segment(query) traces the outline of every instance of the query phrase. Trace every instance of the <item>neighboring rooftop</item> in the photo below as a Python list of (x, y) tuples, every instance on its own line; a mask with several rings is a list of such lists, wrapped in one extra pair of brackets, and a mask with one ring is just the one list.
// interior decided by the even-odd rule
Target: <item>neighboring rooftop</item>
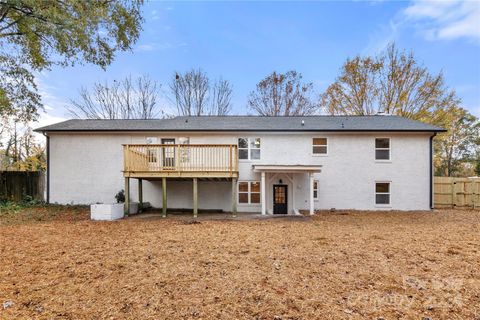
[(74, 119), (35, 129), (38, 132), (92, 131), (281, 131), (289, 132), (302, 131), (388, 131), (407, 132), (411, 131), (420, 132), (441, 132), (446, 130), (438, 127), (398, 116), (384, 115), (373, 115), (369, 116), (281, 116), (277, 117), (255, 116), (201, 116), (195, 117), (181, 116), (169, 119), (133, 120), (88, 120)]

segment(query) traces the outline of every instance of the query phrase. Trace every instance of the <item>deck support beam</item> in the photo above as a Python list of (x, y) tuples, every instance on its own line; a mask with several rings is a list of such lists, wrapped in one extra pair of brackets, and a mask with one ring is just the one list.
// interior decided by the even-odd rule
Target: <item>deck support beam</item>
[(125, 216), (127, 216), (129, 215), (130, 201), (130, 178), (126, 177), (128, 178), (125, 178), (125, 191), (124, 189), (125, 194), (124, 211)]
[(196, 218), (198, 214), (198, 180), (197, 178), (193, 178), (193, 217)]
[(310, 215), (313, 215), (314, 213), (314, 187), (313, 189), (314, 183), (314, 175), (313, 173), (309, 173), (309, 200), (310, 207), (309, 211)]
[(140, 213), (141, 212), (143, 211), (143, 179), (138, 179), (138, 193), (139, 209), (138, 207)]
[(163, 177), (162, 180), (162, 216), (165, 218), (167, 215), (167, 182), (165, 177)]
[(235, 217), (236, 217), (237, 211), (237, 179), (233, 178), (232, 179), (232, 216)]
[(266, 215), (266, 174), (263, 170), (261, 173), (261, 213), (262, 215)]

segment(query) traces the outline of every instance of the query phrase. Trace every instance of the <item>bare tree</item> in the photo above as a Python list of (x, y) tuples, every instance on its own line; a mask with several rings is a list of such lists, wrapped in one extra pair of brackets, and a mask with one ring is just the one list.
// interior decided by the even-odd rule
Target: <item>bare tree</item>
[(231, 100), (233, 91), (232, 87), (229, 81), (222, 78), (219, 78), (215, 83), (212, 89), (212, 94), (211, 101), (212, 99), (211, 108), (211, 113), (215, 115), (226, 115), (230, 113), (232, 108)]
[(99, 83), (95, 83), (92, 89), (81, 88), (79, 100), (71, 100), (71, 105), (68, 109), (71, 115), (78, 118), (97, 119), (149, 119), (158, 117), (161, 112), (158, 105), (159, 91), (161, 86), (157, 81), (153, 80), (148, 76), (144, 75), (133, 80), (131, 76), (129, 76), (120, 81), (114, 80), (112, 84), (108, 83), (103, 84)]
[(321, 104), (329, 114), (350, 114), (357, 115), (374, 114), (378, 112), (384, 112), (424, 121), (435, 108), (452, 106), (459, 102), (454, 92), (445, 87), (443, 74), (431, 75), (427, 68), (419, 64), (411, 52), (407, 53), (398, 50), (394, 44), (390, 44), (386, 51), (374, 57), (357, 57), (347, 61), (342, 67), (340, 76), (326, 90), (321, 96)]
[(230, 82), (221, 78), (217, 80), (211, 85), (211, 81), (206, 73), (200, 69), (193, 69), (183, 74), (176, 72), (170, 84), (170, 88), (173, 97), (172, 99), (176, 105), (178, 115), (190, 116), (211, 115), (227, 115), (231, 110), (231, 98), (233, 90)]
[(283, 115), (287, 116), (302, 115), (308, 115), (317, 112), (317, 106), (314, 102), (313, 95), (313, 83), (303, 83), (301, 73), (294, 71), (289, 71), (284, 74), (278, 74), (274, 72), (259, 82), (256, 87), (256, 90), (251, 92), (248, 99), (248, 107), (260, 115), (265, 116), (278, 116)]

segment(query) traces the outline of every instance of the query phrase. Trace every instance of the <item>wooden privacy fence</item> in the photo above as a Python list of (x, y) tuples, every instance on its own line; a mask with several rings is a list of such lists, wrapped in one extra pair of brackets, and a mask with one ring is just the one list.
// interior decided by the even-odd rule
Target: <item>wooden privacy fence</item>
[(0, 171), (0, 200), (21, 201), (25, 199), (28, 196), (36, 200), (44, 200), (45, 180), (44, 172), (37, 171), (33, 172), (23, 171)]
[(434, 177), (434, 204), (435, 208), (469, 208), (480, 209), (480, 178), (467, 178), (445, 177)]

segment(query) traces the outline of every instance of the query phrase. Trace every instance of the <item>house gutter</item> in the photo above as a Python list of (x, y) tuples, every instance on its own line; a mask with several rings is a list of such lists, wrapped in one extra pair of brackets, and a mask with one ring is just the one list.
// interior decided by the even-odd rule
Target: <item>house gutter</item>
[(210, 132), (279, 132), (283, 133), (298, 132), (345, 132), (350, 133), (354, 132), (356, 133), (361, 132), (365, 133), (376, 132), (411, 133), (429, 133), (446, 132), (446, 130), (436, 129), (429, 130), (421, 129), (264, 129), (260, 128), (254, 129), (168, 129), (162, 128), (154, 129), (148, 128), (150, 129), (44, 129), (40, 128), (32, 131), (37, 132), (58, 132), (62, 133), (69, 132), (67, 133), (86, 132), (92, 133), (115, 132)]
[(433, 189), (434, 181), (433, 183), (434, 178), (433, 173), (433, 140), (437, 133), (436, 132), (431, 136), (430, 137), (429, 143), (430, 149), (430, 153), (429, 157), (430, 161), (430, 209), (434, 209)]
[(47, 164), (46, 173), (46, 203), (49, 204), (50, 202), (50, 138), (44, 131), (43, 134), (46, 138), (46, 160)]

